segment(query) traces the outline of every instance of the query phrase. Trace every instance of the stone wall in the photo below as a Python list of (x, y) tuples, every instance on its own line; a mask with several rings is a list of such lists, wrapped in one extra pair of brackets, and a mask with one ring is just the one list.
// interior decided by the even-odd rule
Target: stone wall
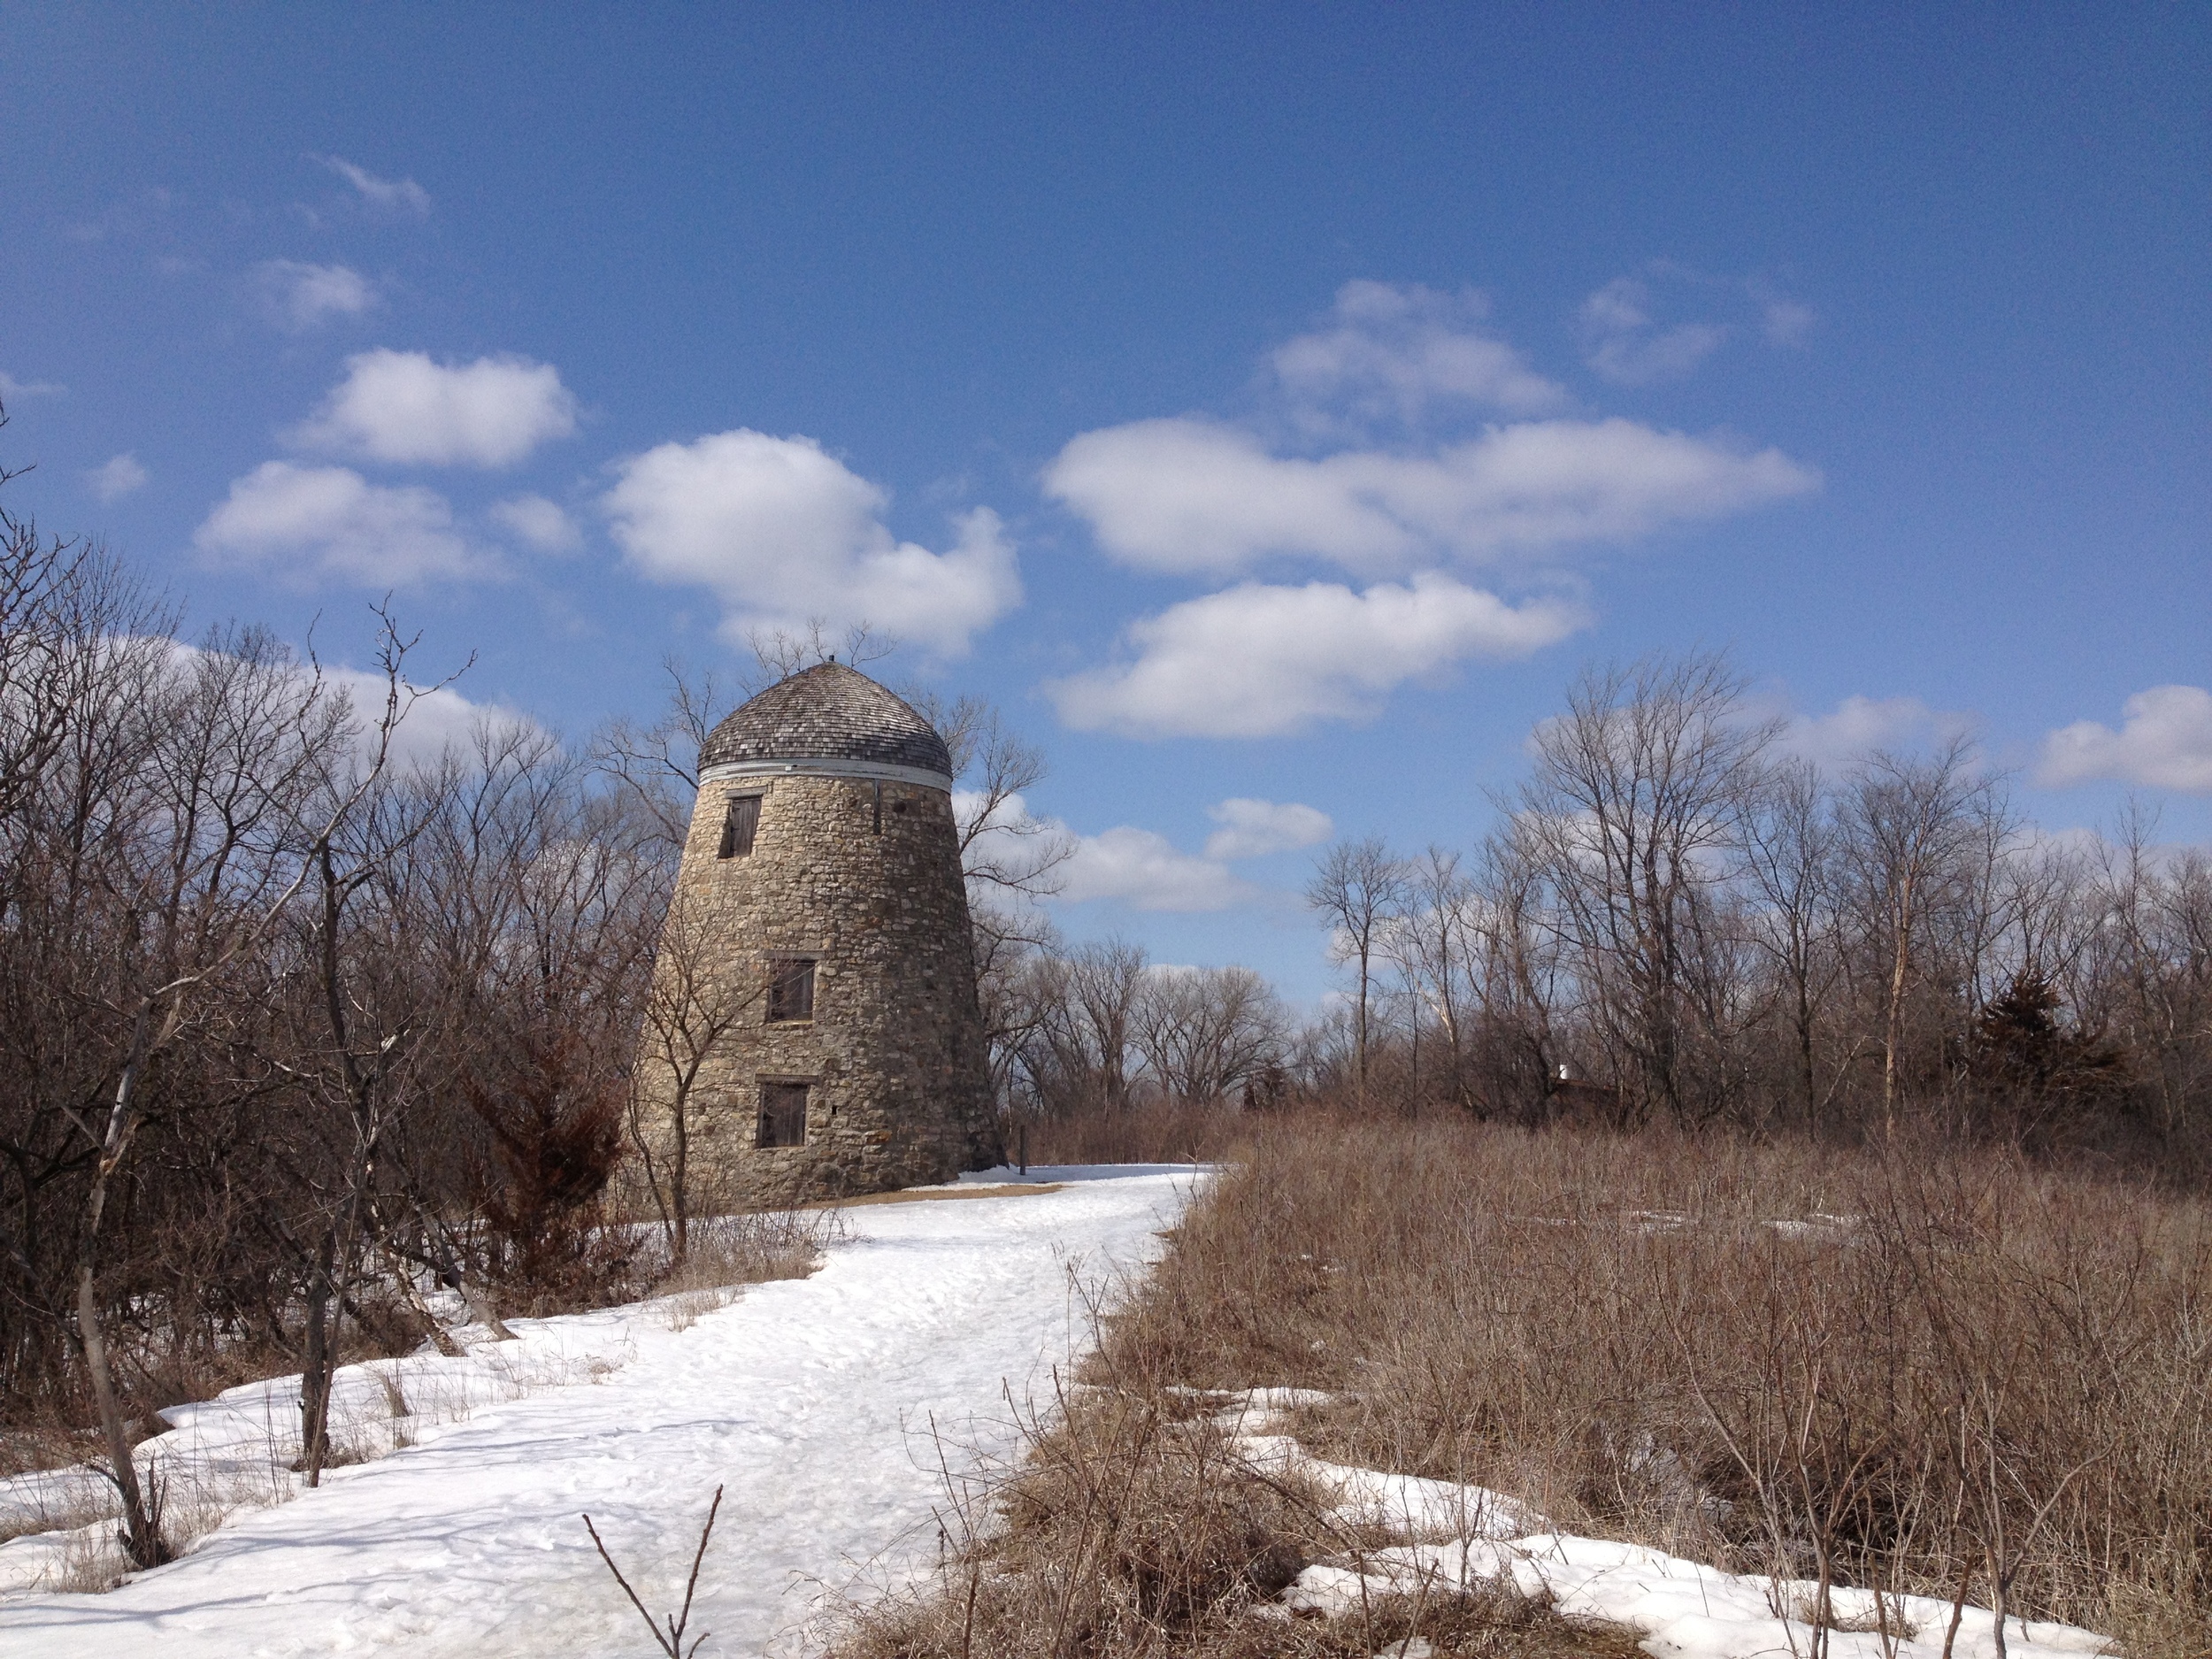
[[(779, 1204), (933, 1182), (1000, 1161), (953, 812), (943, 789), (794, 772), (707, 783), (695, 809), (639, 1063), (648, 1141), (662, 1171), (676, 1159), (677, 1066), (697, 1062), (685, 1113), (687, 1179), (694, 1213)], [(755, 1145), (762, 1081), (809, 1084), (804, 1146), (761, 1149)], [(812, 957), (816, 976), (811, 1021), (767, 1023), (768, 965), (780, 956)], [(752, 853), (717, 857), (730, 795), (763, 795)]]

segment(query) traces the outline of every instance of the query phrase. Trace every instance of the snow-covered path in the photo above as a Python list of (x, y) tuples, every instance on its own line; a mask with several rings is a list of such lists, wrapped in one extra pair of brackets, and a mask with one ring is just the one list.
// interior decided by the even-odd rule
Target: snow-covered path
[(186, 1558), (102, 1595), (42, 1595), (0, 1603), (0, 1659), (147, 1655), (181, 1659), (316, 1655), (561, 1655), (580, 1659), (651, 1652), (640, 1621), (598, 1562), (577, 1515), (586, 1509), (650, 1606), (674, 1607), (711, 1491), (727, 1486), (690, 1630), (714, 1632), (707, 1654), (749, 1655), (787, 1650), (825, 1596), (934, 1555), (933, 1508), (943, 1492), (932, 1423), (955, 1462), (1012, 1444), (1006, 1396), (1041, 1395), (1084, 1335), (1069, 1270), (1091, 1282), (1146, 1259), (1192, 1183), (1189, 1171), (1033, 1171), (1032, 1179), (1081, 1177), (1056, 1194), (861, 1208), (849, 1212), (852, 1233), (812, 1279), (757, 1286), (681, 1333), (633, 1309), (559, 1322), (577, 1359), (566, 1380), (480, 1409), (403, 1452), (335, 1472), (326, 1486), (279, 1507), (237, 1515)]

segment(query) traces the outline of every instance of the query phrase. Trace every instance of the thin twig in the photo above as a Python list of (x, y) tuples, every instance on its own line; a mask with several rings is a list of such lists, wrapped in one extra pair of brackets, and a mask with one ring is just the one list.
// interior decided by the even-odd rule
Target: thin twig
[(689, 1659), (711, 1632), (703, 1631), (687, 1651), (680, 1643), (687, 1624), (699, 1572), (725, 1490), (718, 1484), (701, 1533), (680, 1616), (667, 1616), (668, 1631), (664, 1634), (610, 1554), (588, 1513), (580, 1517), (603, 1563), (646, 1624), (659, 1648), (672, 1659)]

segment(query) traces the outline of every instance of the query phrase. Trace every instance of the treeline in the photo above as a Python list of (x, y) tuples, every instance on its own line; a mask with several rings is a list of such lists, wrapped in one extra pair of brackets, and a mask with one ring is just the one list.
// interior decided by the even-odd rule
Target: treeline
[(1699, 657), (1587, 672), (1534, 736), (1532, 775), (1496, 801), (1498, 826), (1472, 849), (1399, 854), (1378, 839), (1329, 849), (1306, 893), (1346, 973), (1343, 1003), (1300, 1023), (1246, 970), (1158, 972), (1125, 945), (1037, 949), (991, 981), (1003, 1094), (1011, 1108), (1044, 1118), (1162, 1100), (1258, 1105), (1316, 1099), (1400, 1113), (1437, 1110), (1532, 1125), (1564, 1117), (1627, 1129), (1651, 1121), (1850, 1138), (1904, 1133), (2001, 1140), (2032, 1152), (2085, 1148), (2195, 1174), (2212, 1164), (2212, 863), (2201, 850), (2160, 849), (2139, 814), (2113, 838), (2044, 835), (2017, 815), (2004, 782), (1962, 738), (1921, 754), (1870, 753), (1829, 773), (1784, 750), (1780, 726), (1750, 718), (1742, 684), (1719, 658)]
[(162, 1554), (157, 1494), (138, 1490), (128, 1454), (150, 1409), (270, 1369), (304, 1372), (303, 1464), (312, 1479), (327, 1453), (328, 1378), (349, 1343), (413, 1344), (433, 1328), (415, 1287), (442, 1280), (488, 1317), (621, 1266), (574, 1218), (597, 1200), (623, 1150), (629, 1062), (675, 861), (667, 807), (522, 722), (488, 722), (439, 758), (399, 764), (410, 709), (406, 641), (387, 622), (378, 674), (338, 676), (249, 627), (180, 641), (175, 611), (99, 550), (0, 514), (0, 1389), (12, 1430), (95, 1425), (142, 1565)]

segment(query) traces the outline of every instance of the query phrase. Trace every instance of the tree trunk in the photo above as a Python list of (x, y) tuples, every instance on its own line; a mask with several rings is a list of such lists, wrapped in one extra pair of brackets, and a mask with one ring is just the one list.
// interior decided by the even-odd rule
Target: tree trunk
[(306, 1294), (306, 1328), (300, 1401), (302, 1448), (297, 1468), (305, 1474), (309, 1487), (318, 1486), (328, 1451), (328, 1414), (334, 1367), (332, 1363), (337, 1315), (333, 1304), (336, 1240), (334, 1229), (326, 1229), (318, 1243)]
[(134, 1086), (151, 1043), (152, 1004), (142, 1002), (134, 1021), (130, 1051), (119, 1076), (102, 1149), (88, 1197), (78, 1263), (76, 1308), (79, 1343), (112, 1467), (111, 1476), (123, 1504), (127, 1548), (134, 1564), (142, 1569), (160, 1564), (166, 1555), (155, 1519), (137, 1479), (132, 1446), (114, 1386), (96, 1294), (98, 1245), (110, 1179), (122, 1161), (134, 1128)]
[(1363, 942), (1359, 954), (1358, 995), (1356, 1013), (1356, 1071), (1357, 1104), (1363, 1114), (1368, 1103), (1370, 970), (1368, 951)]
[(670, 1166), (672, 1225), (672, 1264), (680, 1268), (687, 1259), (689, 1209), (687, 1187), (688, 1087), (679, 1090), (674, 1104), (672, 1155)]
[(1909, 884), (1895, 916), (1893, 961), (1886, 1017), (1883, 1099), (1885, 1139), (1893, 1141), (1896, 1128), (1896, 1104), (1898, 1091), (1899, 1051), (1901, 1047), (1904, 999), (1909, 970), (1911, 918)]
[(89, 1244), (78, 1266), (77, 1311), (80, 1340), (111, 1466), (112, 1478), (122, 1502), (126, 1548), (134, 1564), (142, 1569), (161, 1564), (167, 1554), (136, 1477), (133, 1448), (113, 1386), (96, 1300), (94, 1261)]

